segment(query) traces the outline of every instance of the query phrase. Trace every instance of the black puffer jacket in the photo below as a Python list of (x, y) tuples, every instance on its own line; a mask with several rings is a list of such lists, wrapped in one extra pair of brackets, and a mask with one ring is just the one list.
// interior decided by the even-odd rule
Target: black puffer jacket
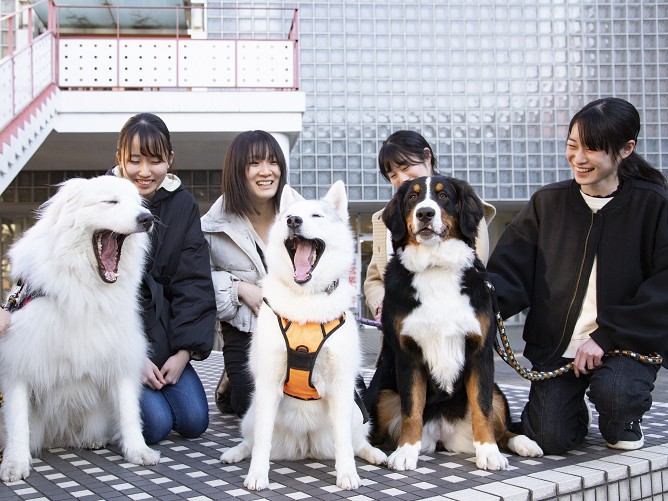
[(156, 223), (151, 235), (151, 248), (142, 292), (144, 324), (150, 347), (150, 358), (159, 368), (172, 355), (182, 348), (191, 351), (193, 359), (201, 360), (208, 357), (213, 347), (216, 307), (210, 269), (208, 246), (201, 231), (199, 209), (194, 197), (180, 185), (171, 192), (161, 187), (148, 202), (148, 208), (156, 218)]
[(487, 268), (497, 292), (502, 316), (506, 318), (530, 307), (524, 329), (525, 355), (534, 365), (549, 365), (558, 361), (568, 345), (580, 311), (594, 260), (597, 255), (597, 328), (590, 336), (605, 352), (616, 348), (633, 350), (640, 353), (668, 351), (668, 192), (655, 184), (636, 180), (625, 180), (619, 193), (597, 213), (593, 213), (581, 196), (578, 184), (571, 180), (555, 183), (539, 189), (502, 235), (489, 260)]

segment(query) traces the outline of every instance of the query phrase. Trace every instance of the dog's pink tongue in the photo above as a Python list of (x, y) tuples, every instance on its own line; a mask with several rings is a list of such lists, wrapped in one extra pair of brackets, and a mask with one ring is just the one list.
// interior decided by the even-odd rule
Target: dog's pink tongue
[(117, 267), (117, 240), (111, 232), (103, 235), (101, 240), (102, 246), (100, 257), (105, 276), (111, 283), (117, 279), (118, 275), (115, 271)]
[(312, 256), (313, 252), (313, 247), (309, 241), (299, 241), (296, 245), (296, 251), (294, 256), (294, 260), (295, 276), (294, 274), (295, 281), (303, 281), (308, 280), (311, 269)]

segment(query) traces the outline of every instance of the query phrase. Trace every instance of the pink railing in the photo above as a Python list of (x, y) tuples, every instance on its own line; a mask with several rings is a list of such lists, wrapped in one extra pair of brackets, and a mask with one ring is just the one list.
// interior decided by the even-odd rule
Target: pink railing
[[(35, 37), (36, 30), (34, 9), (38, 4), (50, 5), (52, 0), (43, 0), (35, 4), (28, 6), (15, 13), (0, 18), (0, 25), (7, 34), (7, 42), (6, 53), (0, 60), (0, 125), (0, 131), (25, 110), (47, 89), (55, 83), (55, 51), (52, 10), (50, 8), (46, 30)], [(25, 44), (19, 47), (19, 34), (24, 35)]]
[[(53, 0), (42, 0), (25, 7), (16, 13), (0, 18), (3, 29), (7, 31), (8, 47), (0, 62), (0, 132), (30, 106), (50, 86), (91, 90), (142, 89), (203, 89), (214, 90), (253, 89), (298, 90), (298, 43), (299, 37), (297, 9), (275, 8), (214, 8), (194, 5), (163, 7), (135, 6), (89, 6), (58, 4)], [(74, 24), (68, 24), (68, 18), (103, 11), (113, 21), (107, 25), (79, 28)], [(131, 18), (136, 17), (141, 12), (150, 25), (151, 19), (174, 16), (173, 28), (164, 23), (158, 30), (139, 24), (132, 26)], [(227, 26), (214, 39), (206, 24), (211, 19), (225, 21)], [(199, 36), (192, 37), (194, 15), (203, 25)], [(17, 48), (17, 26), (25, 43)], [(38, 34), (37, 17), (47, 20)], [(150, 68), (145, 62), (150, 59), (153, 63)]]

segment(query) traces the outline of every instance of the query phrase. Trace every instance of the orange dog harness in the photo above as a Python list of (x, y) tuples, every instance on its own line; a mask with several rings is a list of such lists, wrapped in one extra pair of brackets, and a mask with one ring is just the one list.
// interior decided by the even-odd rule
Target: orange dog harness
[(311, 382), (312, 373), (318, 353), (328, 337), (344, 324), (346, 318), (345, 313), (336, 319), (326, 323), (312, 323), (301, 324), (288, 320), (275, 313), (286, 344), (287, 352), (287, 369), (284, 387), (284, 394), (303, 400), (316, 400), (321, 398), (317, 390)]

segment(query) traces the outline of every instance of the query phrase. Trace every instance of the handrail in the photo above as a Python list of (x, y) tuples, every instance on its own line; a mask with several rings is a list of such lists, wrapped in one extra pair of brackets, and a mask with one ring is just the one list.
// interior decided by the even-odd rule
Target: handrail
[[(153, 42), (157, 39), (167, 41), (171, 39), (176, 41), (173, 57), (175, 77), (169, 76), (169, 84), (144, 85), (126, 84), (118, 73), (113, 85), (64, 85), (60, 88), (114, 89), (119, 88), (177, 88), (189, 90), (194, 87), (214, 89), (266, 88), (295, 90), (299, 88), (298, 58), (299, 26), (298, 8), (284, 7), (216, 7), (196, 5), (159, 6), (119, 5), (110, 7), (116, 12), (116, 19), (104, 28), (82, 30), (78, 33), (65, 25), (60, 15), (66, 9), (110, 9), (109, 5), (71, 5), (53, 0), (39, 0), (0, 18), (7, 30), (8, 47), (7, 56), (0, 58), (0, 82), (2, 89), (9, 89), (0, 104), (0, 131), (23, 112), (48, 85), (62, 85), (61, 77), (64, 70), (60, 68), (62, 41), (79, 39), (85, 42), (95, 39), (117, 43), (116, 56), (119, 69), (121, 60), (120, 47), (122, 42), (131, 49), (136, 41), (143, 38)], [(280, 45), (282, 51), (289, 47), (287, 69), (292, 63), (292, 73), (284, 73), (284, 83), (269, 83), (266, 66), (256, 70), (237, 61), (238, 68), (230, 68), (230, 84), (221, 84), (220, 79), (207, 83), (208, 72), (194, 67), (193, 60), (200, 48), (210, 47), (209, 52), (218, 55), (216, 43), (234, 44), (233, 55), (244, 56), (242, 51), (263, 50), (256, 47), (271, 47), (270, 42), (289, 41), (289, 46)], [(149, 34), (150, 30), (123, 26), (123, 13), (134, 11), (154, 12), (164, 10), (175, 11), (172, 28), (160, 27), (158, 33)], [(220, 27), (220, 37), (192, 37), (189, 31), (192, 27), (192, 11), (200, 8), (204, 31), (212, 10), (220, 10), (222, 20), (224, 12), (235, 12), (231, 16), (236, 22), (231, 29)], [(259, 35), (255, 26), (249, 29), (242, 25), (248, 20), (264, 20), (266, 26)], [(38, 13), (46, 25), (43, 32), (35, 37)], [(21, 47), (16, 46), (21, 42), (16, 32), (16, 28), (27, 29), (28, 33)], [(287, 32), (277, 30), (272, 23), (277, 20)], [(182, 59), (188, 57), (189, 68), (181, 67)], [(18, 26), (17, 20), (27, 20), (25, 25)], [(43, 68), (44, 60), (52, 66), (48, 69)], [(50, 43), (43, 42), (46, 37), (53, 39)], [(186, 55), (185, 49), (197, 51)], [(97, 71), (91, 66), (89, 75)], [(11, 81), (6, 82), (7, 74), (11, 75)], [(146, 17), (153, 20), (155, 14)], [(243, 70), (243, 79), (238, 73)], [(253, 17), (259, 11), (261, 16)], [(42, 51), (38, 56), (36, 50)]]

